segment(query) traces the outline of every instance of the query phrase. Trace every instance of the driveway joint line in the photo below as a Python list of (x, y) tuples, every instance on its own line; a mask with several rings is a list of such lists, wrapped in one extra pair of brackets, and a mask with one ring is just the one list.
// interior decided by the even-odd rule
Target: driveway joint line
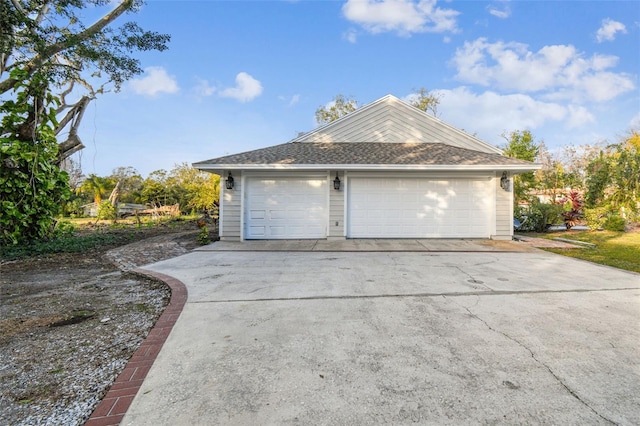
[(481, 322), (491, 331), (499, 334), (515, 343), (522, 348), (529, 352), (533, 360), (538, 364), (545, 368), (561, 386), (563, 386), (568, 393), (600, 418), (609, 423), (617, 426), (618, 424), (600, 413), (596, 410), (578, 395), (577, 392), (572, 389), (553, 371), (551, 367), (539, 359), (534, 352), (534, 351), (514, 337), (489, 325), (487, 321), (486, 321), (476, 314), (472, 312), (469, 308), (454, 301), (455, 304), (461, 307), (472, 316), (472, 317)]
[(464, 292), (444, 293), (418, 293), (396, 294), (360, 295), (324, 296), (296, 297), (277, 297), (271, 298), (237, 299), (205, 300), (187, 301), (190, 304), (219, 303), (235, 303), (258, 302), (283, 301), (302, 301), (325, 300), (337, 300), (389, 298), (428, 297), (453, 297), (476, 296), (527, 295), (545, 294), (582, 293), (599, 292), (640, 290), (640, 287), (631, 287), (630, 288), (596, 289), (549, 290), (519, 291), (501, 291), (497, 290), (489, 291)]

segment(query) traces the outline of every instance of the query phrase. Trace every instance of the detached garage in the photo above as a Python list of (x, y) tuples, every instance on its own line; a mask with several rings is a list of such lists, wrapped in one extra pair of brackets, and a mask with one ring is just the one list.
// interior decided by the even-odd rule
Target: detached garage
[(408, 238), (478, 238), (511, 239), (513, 232), (512, 175), (537, 169), (540, 165), (503, 156), (500, 150), (392, 96), (388, 95), (341, 118), (284, 144), (195, 163), (193, 167), (220, 175), (224, 183), (220, 196), (220, 238), (225, 240), (280, 239)]

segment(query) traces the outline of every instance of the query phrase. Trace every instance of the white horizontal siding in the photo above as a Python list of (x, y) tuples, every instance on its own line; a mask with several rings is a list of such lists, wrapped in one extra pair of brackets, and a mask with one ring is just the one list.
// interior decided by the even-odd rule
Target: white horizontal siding
[(494, 185), (496, 192), (496, 233), (494, 238), (499, 239), (511, 239), (513, 235), (513, 201), (512, 182), (510, 182), (509, 191), (503, 190), (500, 185), (500, 176), (496, 176), (494, 180)]
[(498, 153), (498, 149), (424, 112), (419, 110), (392, 96), (387, 96), (361, 108), (333, 122), (314, 131), (295, 139), (296, 142), (369, 142), (416, 143), (442, 143), (457, 147), (490, 153)]
[[(223, 240), (231, 240), (233, 241), (241, 239), (242, 193), (242, 173), (233, 171), (234, 181), (234, 189), (228, 191), (224, 186), (224, 182), (221, 182), (221, 202), (220, 238)], [(220, 180), (224, 181), (224, 177)]]
[(345, 187), (346, 181), (344, 173), (337, 173), (342, 182), (341, 189), (337, 190), (333, 189), (333, 179), (335, 179), (336, 172), (330, 173), (329, 198), (329, 221), (328, 236), (335, 238), (345, 236), (345, 226), (344, 222), (345, 212)]

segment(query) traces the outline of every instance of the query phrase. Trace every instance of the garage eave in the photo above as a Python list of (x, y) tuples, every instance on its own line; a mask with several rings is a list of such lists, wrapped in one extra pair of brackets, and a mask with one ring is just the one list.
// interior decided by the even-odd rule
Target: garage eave
[(533, 171), (541, 169), (541, 164), (530, 163), (525, 166), (521, 164), (476, 164), (472, 165), (466, 164), (457, 165), (437, 164), (412, 165), (364, 164), (218, 164), (194, 163), (192, 167), (205, 171), (220, 174), (228, 170), (265, 171), (324, 171), (333, 170), (356, 171), (471, 171), (506, 171), (516, 174)]

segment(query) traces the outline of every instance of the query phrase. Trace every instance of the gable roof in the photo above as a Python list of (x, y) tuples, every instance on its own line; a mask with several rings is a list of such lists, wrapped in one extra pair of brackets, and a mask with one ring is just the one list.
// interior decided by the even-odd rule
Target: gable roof
[(399, 143), (441, 143), (457, 147), (490, 153), (502, 153), (500, 149), (481, 140), (407, 103), (392, 95), (387, 95), (377, 100), (357, 109), (341, 118), (295, 138), (291, 142), (376, 142)]
[(288, 143), (194, 163), (194, 168), (220, 173), (226, 170), (327, 170), (332, 169), (355, 170), (454, 170), (484, 171), (507, 170), (517, 173), (539, 169), (540, 165), (503, 156), (501, 150), (418, 109), (390, 94), (339, 119), (300, 136)]
[(198, 169), (205, 170), (243, 169), (248, 170), (324, 170), (332, 168), (351, 170), (503, 170), (518, 172), (531, 170), (539, 167), (529, 162), (504, 156), (499, 154), (476, 151), (438, 143), (396, 143), (374, 142), (318, 143), (310, 142), (291, 142), (274, 146), (199, 162), (192, 165)]

